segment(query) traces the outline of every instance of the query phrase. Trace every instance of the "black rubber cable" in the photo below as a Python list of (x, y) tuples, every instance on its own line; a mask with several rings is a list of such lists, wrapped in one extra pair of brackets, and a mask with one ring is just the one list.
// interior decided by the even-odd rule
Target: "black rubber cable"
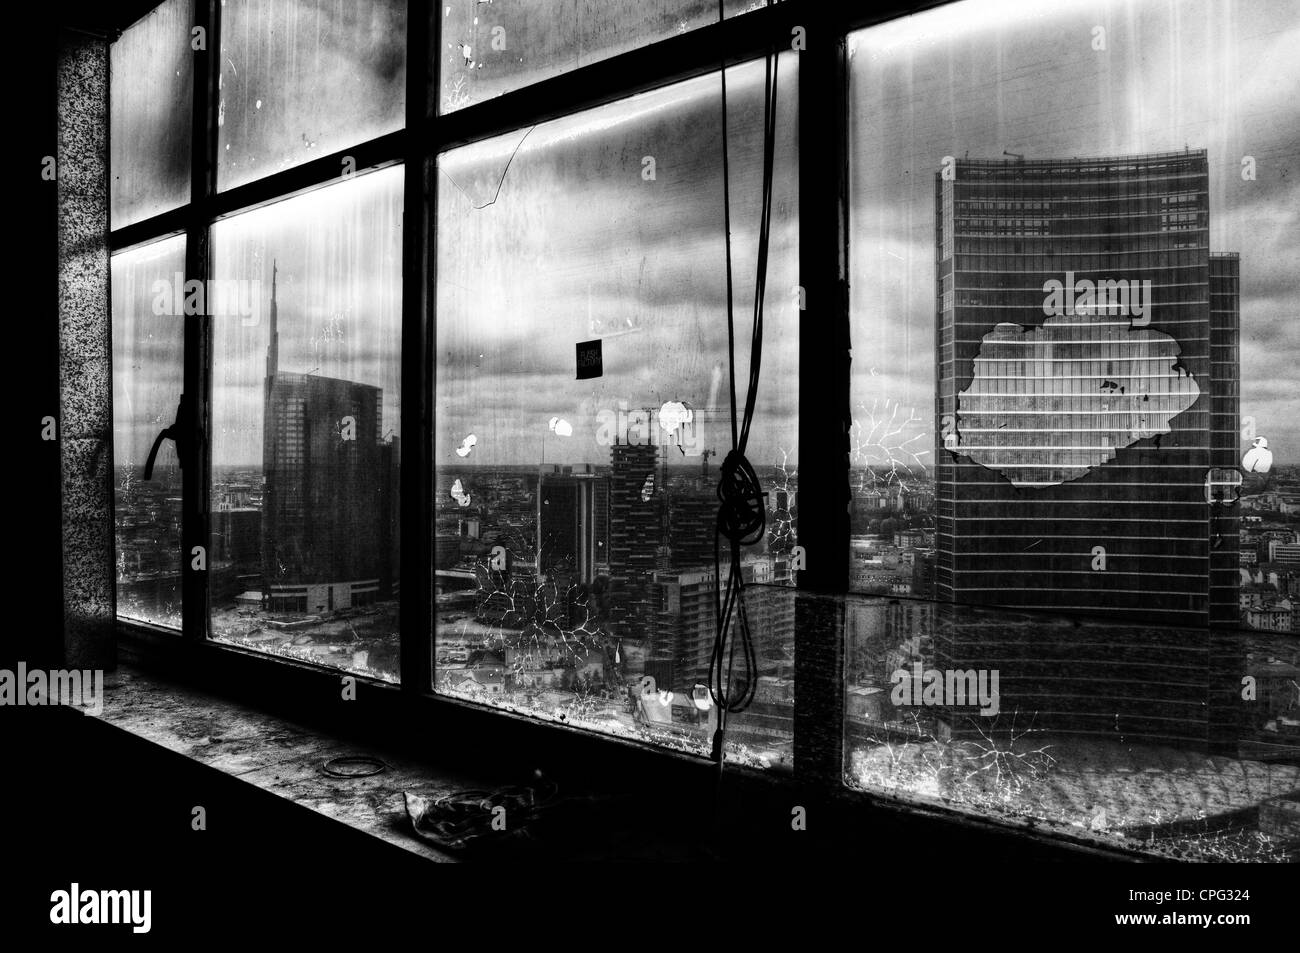
[[(717, 493), (720, 502), (714, 540), (715, 585), (714, 590), (716, 632), (710, 663), (710, 692), (719, 714), (713, 741), (713, 756), (721, 771), (727, 715), (745, 710), (753, 700), (757, 685), (757, 661), (744, 598), (744, 582), (740, 564), (742, 547), (762, 540), (766, 527), (766, 512), (760, 482), (745, 453), (756, 405), (761, 365), (763, 317), (770, 232), (775, 147), (778, 55), (770, 49), (765, 57), (762, 196), (749, 370), (742, 424), (738, 423), (735, 378), (734, 292), (732, 274), (726, 72), (725, 53), (721, 67), (724, 222), (726, 253), (726, 280), (732, 436), (732, 448), (722, 462)], [(737, 639), (740, 643), (745, 676), (739, 697), (732, 695)], [(723, 598), (721, 574), (721, 536), (729, 541), (731, 560)], [(725, 17), (723, 0), (719, 0), (719, 18)], [(738, 633), (732, 634), (733, 613)]]

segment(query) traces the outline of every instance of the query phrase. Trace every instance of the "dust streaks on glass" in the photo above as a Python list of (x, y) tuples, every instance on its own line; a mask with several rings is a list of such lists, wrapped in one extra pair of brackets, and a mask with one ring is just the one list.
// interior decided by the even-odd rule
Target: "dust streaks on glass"
[[(714, 634), (714, 539), (717, 469), (729, 446), (719, 78), (716, 74), (446, 153), (438, 161), (437, 425), (435, 491), (436, 687), (441, 692), (706, 754), (715, 715), (706, 686)], [(761, 384), (748, 454), (767, 492), (768, 534), (741, 557), (757, 657), (755, 671), (735, 674), (755, 684), (755, 704), (730, 721), (727, 756), (753, 764), (775, 765), (791, 757), (798, 400), (797, 191), (794, 108), (798, 87), (797, 55), (780, 59), (773, 215)], [(764, 65), (758, 61), (729, 71), (738, 380), (746, 380), (759, 216)], [(577, 345), (596, 340), (602, 348), (601, 376), (578, 379)]]
[(193, 53), (191, 48), (192, 0), (167, 0), (125, 31), (110, 47), (110, 119), (111, 227), (120, 228), (186, 204), (190, 196), (191, 168)]
[(403, 126), (405, 94), (406, 4), (400, 0), (375, 0), (359, 4), (348, 0), (229, 0), (222, 6), (217, 158), (218, 188), (228, 189), (394, 131)]
[(114, 255), (111, 262), (112, 304), (114, 455), (114, 500), (117, 606), (118, 616), (176, 628), (181, 627), (181, 474), (174, 441), (164, 441), (159, 449), (150, 481), (144, 481), (144, 468), (156, 436), (174, 422), (182, 392), (183, 316), (176, 308), (177, 279), (184, 270), (185, 238), (180, 236)]
[(398, 680), (400, 394), (402, 169), (392, 168), (353, 179), (217, 223), (212, 230), (212, 270), (232, 304), (213, 317), (212, 534), (212, 637), (267, 652), (394, 681)]

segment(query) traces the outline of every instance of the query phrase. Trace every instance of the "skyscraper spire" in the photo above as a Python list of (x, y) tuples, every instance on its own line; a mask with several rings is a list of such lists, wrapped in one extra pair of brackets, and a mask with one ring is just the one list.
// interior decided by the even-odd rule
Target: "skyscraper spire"
[(272, 281), (269, 332), (266, 368), (267, 385), (269, 389), (271, 381), (278, 371), (278, 323), (276, 296), (276, 262), (273, 258)]

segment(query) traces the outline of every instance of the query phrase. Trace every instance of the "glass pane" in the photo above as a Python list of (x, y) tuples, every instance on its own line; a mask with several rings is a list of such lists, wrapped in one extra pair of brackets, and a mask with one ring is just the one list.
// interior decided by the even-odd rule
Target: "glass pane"
[[(871, 358), (855, 367), (854, 589), (931, 595), (946, 601), (1061, 609), (1172, 624), (1241, 624), (1252, 607), (1266, 624), (1290, 629), (1293, 620), (1267, 608), (1290, 595), (1287, 578), (1270, 579), (1266, 564), (1288, 559), (1298, 524), (1285, 510), (1300, 438), (1300, 391), (1294, 385), (1300, 336), (1271, 303), (1288, 282), (1295, 251), (1284, 223), (1292, 196), (1283, 168), (1300, 150), (1293, 129), (1300, 109), (1272, 85), (1256, 90), (1256, 68), (1290, 69), (1289, 59), (1251, 24), (1203, 1), (1177, 7), (1118, 0), (1035, 11), (1022, 28), (993, 27), (981, 2), (966, 3), (856, 34), (852, 39), (853, 319), (858, 338), (872, 341)], [(1067, 123), (1039, 121), (1041, 97), (1070, 90), (1090, 103)], [(1048, 65), (1034, 58), (1044, 43), (1063, 52)], [(1295, 11), (1277, 6), (1278, 22), (1298, 23)]]
[[(708, 752), (715, 713), (705, 689), (714, 635), (714, 529), (718, 464), (730, 446), (721, 160), (719, 76), (712, 75), (446, 153), (437, 164), (439, 199), (436, 462), (436, 687), (442, 692), (699, 752)], [(768, 496), (768, 533), (743, 554), (742, 569), (757, 658), (750, 680), (757, 689), (752, 707), (729, 721), (727, 756), (760, 765), (788, 761), (791, 752), (798, 355), (796, 99), (797, 55), (780, 58), (771, 248), (759, 399), (747, 454)], [(763, 66), (761, 62), (728, 71), (738, 378), (743, 403), (753, 302), (762, 161)], [(600, 374), (577, 354), (593, 341), (601, 346)]]
[(370, 0), (360, 3), (319, 0), (230, 0), (222, 5), (217, 185), (224, 190), (400, 129), (404, 120), (406, 32), (406, 3), (401, 0)]
[(1189, 861), (1296, 861), (1296, 792), (1300, 785), (1300, 643), (1293, 635), (1226, 631), (1211, 637), (1186, 629), (1018, 613), (922, 601), (849, 596), (846, 618), (846, 780), (852, 787), (944, 801), (1007, 818), (1032, 818), (1114, 839), (1127, 847)]
[[(447, 113), (527, 85), (718, 21), (718, 0), (576, 0), (572, 2), (537, 2), (533, 0), (496, 0), (489, 5), (479, 0), (444, 0), (441, 49), (433, 52), (439, 59), (433, 72), (441, 78), (440, 112)], [(726, 16), (734, 16), (766, 5), (766, 0), (725, 0)]]
[(398, 573), (399, 527), (402, 169), (392, 168), (359, 177), (217, 223), (212, 229), (213, 301), (212, 560), (230, 572), (229, 584), (212, 582), (212, 634), (215, 639), (393, 681), (398, 681)]
[[(1293, 213), (1300, 191), (1290, 172), (1300, 157), (1295, 58), (1280, 38), (1300, 27), (1295, 5), (1121, 0), (1016, 6), (971, 0), (850, 35), (852, 322), (858, 348), (852, 381), (855, 416), (852, 578), (856, 591), (933, 599), (883, 636), (876, 675), (856, 683), (865, 695), (889, 698), (891, 673), (911, 668), (1001, 675), (1004, 696), (998, 731), (1032, 719), (1035, 743), (1053, 745), (1057, 772), (1087, 769), (1135, 800), (1121, 812), (1104, 794), (1089, 795), (1088, 814), (1053, 818), (1131, 836), (1175, 837), (1164, 801), (1118, 782), (1137, 756), (1159, 785), (1182, 763), (1165, 749), (1234, 759), (1224, 773), (1265, 771), (1258, 761), (1297, 758), (1294, 707), (1258, 719), (1260, 704), (1243, 698), (1242, 678), (1259, 667), (1295, 665), (1290, 642), (1242, 637), (1229, 649), (1212, 630), (1252, 627), (1295, 634), (1300, 498), (1300, 334), (1278, 305), (1298, 289)], [(1245, 806), (1267, 817), (1273, 787), (1229, 801), (1202, 800), (1211, 828)], [(1001, 605), (1074, 618), (1078, 633), (1028, 615), (992, 617), (957, 608), (969, 604)], [(1173, 668), (1168, 644), (1201, 661), (1197, 673)], [(1250, 852), (1272, 836), (1263, 822), (1249, 829)], [(1027, 792), (1038, 798), (1052, 781), (1033, 773)], [(1045, 817), (1036, 800), (1013, 809)]]
[(118, 616), (181, 628), (181, 473), (174, 442), (164, 440), (157, 454), (151, 480), (143, 480), (150, 449), (158, 433), (174, 422), (183, 388), (183, 303), (178, 305), (185, 263), (185, 238), (181, 236), (113, 256), (111, 264), (112, 297), (113, 385), (117, 606)]
[(191, 49), (192, 7), (190, 0), (167, 0), (125, 31), (110, 48), (111, 89), (110, 116), (111, 228), (119, 228), (186, 204), (190, 196), (191, 162), (193, 53)]

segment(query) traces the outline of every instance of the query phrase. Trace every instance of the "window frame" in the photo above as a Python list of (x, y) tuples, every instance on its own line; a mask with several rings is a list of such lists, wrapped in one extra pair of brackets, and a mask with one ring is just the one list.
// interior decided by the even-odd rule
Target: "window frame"
[[(508, 738), (507, 746), (525, 755), (536, 744), (554, 744), (561, 760), (599, 758), (607, 767), (626, 766), (640, 774), (649, 763), (703, 777), (715, 771), (709, 758), (437, 694), (433, 688), (434, 609), (432, 596), (437, 202), (431, 171), (438, 155), (451, 149), (669, 85), (757, 59), (770, 48), (787, 49), (798, 28), (803, 32), (797, 100), (799, 173), (799, 276), (805, 302), (799, 333), (800, 543), (812, 556), (797, 578), (795, 636), (794, 781), (811, 795), (860, 811), (864, 805), (941, 822), (970, 824), (1054, 849), (1080, 848), (1105, 857), (1134, 858), (1142, 852), (1064, 831), (1046, 832), (1030, 819), (990, 818), (972, 811), (854, 789), (844, 782), (843, 600), (810, 597), (849, 593), (849, 442), (850, 414), (848, 34), (956, 0), (894, 0), (866, 9), (784, 0), (545, 79), (442, 115), (436, 107), (441, 83), (428, 53), (442, 46), (438, 3), (408, 0), (404, 128), (226, 190), (216, 190), (217, 118), (221, 1), (193, 0), (193, 25), (206, 31), (205, 49), (193, 53), (192, 165), (189, 203), (109, 232), (110, 255), (176, 235), (186, 235), (185, 279), (207, 282), (210, 226), (222, 219), (342, 181), (342, 160), (351, 156), (357, 175), (402, 163), (404, 171), (403, 228), (401, 393), (403, 433), (400, 633), (400, 685), (211, 640), (208, 576), (182, 560), (182, 629), (115, 617), (123, 657), (195, 682), (233, 691), (300, 716), (346, 721), (349, 728), (456, 749), (483, 735)], [(182, 553), (210, 544), (212, 329), (209, 315), (184, 316), (184, 421), (191, 434), (182, 465)], [(785, 774), (728, 763), (726, 773), (747, 782), (772, 782)], [(341, 708), (339, 682), (355, 678), (356, 698)]]

